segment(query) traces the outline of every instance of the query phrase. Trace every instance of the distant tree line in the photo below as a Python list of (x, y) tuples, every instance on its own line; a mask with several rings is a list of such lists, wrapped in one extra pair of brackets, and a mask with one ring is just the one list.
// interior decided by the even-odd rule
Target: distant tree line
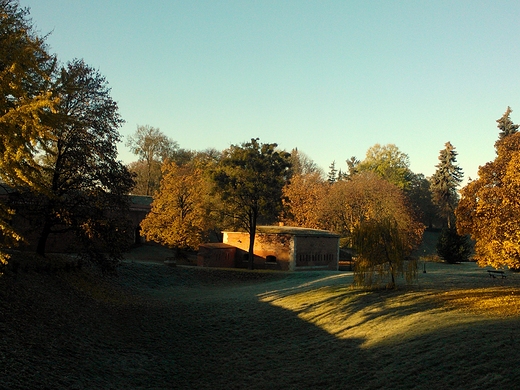
[[(327, 175), (305, 154), (294, 148), (290, 153), (279, 149), (276, 144), (261, 144), (257, 138), (239, 145), (233, 145), (221, 152), (214, 150), (197, 152), (181, 150), (174, 141), (169, 140), (177, 152), (163, 159), (161, 186), (154, 194), (152, 211), (142, 225), (146, 237), (178, 249), (194, 249), (212, 233), (227, 229), (240, 229), (250, 232), (253, 241), (256, 224), (282, 223), (293, 226), (331, 230), (341, 235), (341, 245), (356, 251), (358, 268), (357, 281), (361, 284), (372, 284), (390, 276), (389, 285), (393, 284), (398, 273), (412, 278), (417, 269), (413, 261), (404, 261), (421, 241), (423, 229), (427, 227), (442, 230), (437, 247), (440, 257), (449, 262), (467, 261), (472, 253), (468, 237), (471, 233), (461, 215), (462, 207), (466, 207), (467, 198), (460, 204), (459, 186), (463, 178), (463, 171), (457, 164), (457, 153), (454, 146), (448, 141), (440, 151), (435, 173), (429, 178), (410, 170), (408, 156), (392, 144), (371, 146), (363, 160), (352, 157), (346, 161), (346, 170), (337, 169), (333, 161)], [(499, 122), (500, 139), (497, 143), (500, 158), (503, 154), (502, 145), (509, 145), (507, 151), (511, 153), (516, 127), (507, 121), (510, 113), (510, 108)], [(463, 197), (474, 184), (469, 183), (462, 191)], [(139, 138), (140, 126), (133, 138), (135, 145)], [(164, 135), (159, 132), (156, 140), (165, 140)], [(481, 242), (477, 247), (477, 259), (480, 251)], [(468, 226), (476, 226), (473, 219)], [(157, 157), (156, 164), (160, 164), (161, 158)]]
[[(257, 224), (282, 223), (293, 226), (331, 230), (341, 235), (342, 246), (355, 249), (358, 253), (359, 284), (379, 282), (390, 274), (390, 285), (394, 285), (397, 274), (404, 274), (411, 278), (416, 273), (416, 263), (407, 258), (421, 241), (424, 226), (419, 217), (422, 205), (412, 199), (419, 199), (423, 176), (413, 175), (408, 167), (408, 157), (393, 145), (376, 146), (370, 150), (370, 157), (359, 163), (351, 159), (353, 169), (339, 178), (325, 175), (309, 157), (295, 148), (290, 152), (280, 150), (275, 143), (261, 143), (257, 138), (231, 147), (221, 152), (211, 151), (191, 153), (191, 159), (180, 162), (167, 158), (163, 164), (161, 186), (154, 194), (151, 212), (140, 226), (146, 238), (177, 249), (179, 254), (182, 250), (197, 249), (201, 242), (208, 239), (210, 233), (228, 229), (240, 229), (250, 233), (249, 266), (253, 267), (252, 253)], [(384, 160), (389, 156), (396, 159), (396, 163)], [(427, 204), (432, 205), (430, 195)]]

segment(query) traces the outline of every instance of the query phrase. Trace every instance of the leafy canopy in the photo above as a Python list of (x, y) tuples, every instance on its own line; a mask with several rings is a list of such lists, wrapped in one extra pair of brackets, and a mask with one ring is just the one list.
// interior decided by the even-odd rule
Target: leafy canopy
[(162, 173), (161, 167), (164, 162), (169, 161), (173, 161), (180, 165), (189, 162), (192, 156), (191, 152), (179, 148), (178, 143), (165, 135), (161, 130), (145, 124), (145, 126), (138, 126), (134, 134), (127, 139), (126, 146), (130, 148), (131, 152), (138, 156), (138, 161), (129, 165), (129, 169), (136, 175), (136, 185), (133, 190), (134, 194), (148, 195), (151, 196), (159, 189)]
[(179, 166), (172, 162), (163, 164), (163, 175), (159, 192), (155, 193), (151, 211), (141, 223), (142, 232), (146, 238), (175, 249), (179, 251), (198, 248), (211, 224), (209, 218), (210, 212), (207, 201), (208, 184), (201, 169), (194, 164)]
[[(53, 111), (57, 101), (49, 89), (49, 83), (54, 70), (55, 58), (48, 53), (45, 43), (45, 37), (41, 37), (36, 33), (29, 16), (28, 10), (21, 8), (17, 0), (0, 0), (0, 170), (0, 179), (11, 187), (26, 186), (37, 188), (38, 167), (35, 160), (36, 148), (40, 141), (49, 137), (49, 129), (42, 120), (48, 113)], [(2, 247), (10, 247), (22, 240), (21, 235), (14, 230), (10, 224), (13, 213), (5, 204), (0, 204), (0, 233), (3, 238)], [(0, 253), (0, 264), (5, 263), (7, 258), (6, 253)]]
[(455, 212), (457, 219), (457, 228), (460, 234), (470, 234), (475, 241), (475, 258), (481, 266), (489, 265), (496, 268), (507, 267), (520, 269), (520, 204), (517, 196), (520, 192), (520, 133), (513, 133), (499, 140), (495, 144), (497, 155), (494, 161), (489, 162), (479, 168), (478, 179), (470, 182), (461, 190), (461, 199)]
[[(382, 145), (376, 144), (367, 150), (365, 159), (359, 163), (355, 165), (355, 170), (358, 172), (368, 171), (373, 172), (401, 189), (409, 189), (411, 178), (412, 173), (409, 167), (410, 163), (408, 155), (400, 151), (396, 145), (392, 144)], [(350, 163), (353, 163), (352, 158)], [(351, 166), (349, 163), (349, 170)]]
[(314, 172), (303, 174), (295, 174), (291, 179), (283, 188), (283, 202), (284, 206), (283, 221), (286, 225), (301, 227), (320, 229), (322, 226), (321, 204), (330, 186), (328, 181), (324, 180), (320, 172)]
[(251, 139), (251, 141), (238, 145), (231, 145), (229, 149), (225, 150), (219, 163), (213, 174), (213, 180), (224, 204), (226, 214), (234, 219), (235, 227), (239, 227), (250, 233), (249, 266), (253, 268), (253, 253), (254, 241), (258, 219), (262, 218), (266, 221), (273, 221), (278, 215), (282, 206), (282, 189), (290, 172), (291, 165), (289, 153), (277, 150), (277, 144), (260, 143), (258, 139)]
[(116, 144), (121, 140), (118, 129), (123, 122), (118, 112), (117, 104), (112, 100), (106, 80), (100, 73), (80, 60), (75, 60), (62, 67), (53, 83), (53, 93), (60, 98), (54, 113), (48, 116), (47, 121), (50, 136), (39, 147), (39, 170), (38, 187), (44, 190), (36, 191), (30, 188), (25, 201), (21, 203), (18, 212), (30, 216), (33, 227), (40, 230), (37, 252), (44, 256), (47, 240), (50, 234), (72, 232), (81, 242), (85, 252), (104, 267), (111, 269), (120, 257), (127, 241), (128, 221), (123, 217), (128, 215), (127, 193), (133, 185), (132, 177), (124, 165), (118, 161)]
[[(348, 238), (350, 246), (357, 250), (358, 258), (355, 277), (356, 283), (362, 285), (371, 285), (380, 283), (385, 277), (390, 277), (391, 284), (395, 284), (395, 278), (405, 267), (404, 259), (420, 242), (424, 227), (416, 218), (402, 190), (372, 172), (365, 172), (355, 175), (350, 181), (340, 181), (334, 184), (329, 192), (327, 203), (329, 208), (324, 217), (331, 224), (329, 228)], [(413, 274), (406, 273), (411, 278)]]

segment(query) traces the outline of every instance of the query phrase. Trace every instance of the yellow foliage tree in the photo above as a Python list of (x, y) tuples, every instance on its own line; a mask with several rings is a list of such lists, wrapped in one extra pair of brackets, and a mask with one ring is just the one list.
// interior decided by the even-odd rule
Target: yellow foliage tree
[(286, 225), (318, 229), (323, 227), (320, 208), (321, 201), (325, 196), (330, 185), (322, 177), (321, 172), (313, 172), (305, 174), (297, 174), (291, 178), (290, 182), (284, 186), (283, 191), (284, 216), (282, 220)]
[(329, 229), (337, 232), (345, 237), (347, 245), (353, 247), (357, 253), (355, 280), (358, 285), (372, 286), (381, 283), (389, 277), (391, 286), (395, 285), (395, 277), (400, 274), (404, 274), (408, 280), (414, 276), (416, 271), (416, 262), (404, 260), (421, 241), (424, 225), (418, 221), (403, 191), (374, 172), (362, 172), (353, 176), (351, 180), (345, 181), (339, 181), (333, 184), (324, 202), (324, 219), (328, 224)]
[(165, 163), (163, 167), (163, 175), (159, 191), (155, 194), (151, 211), (141, 223), (142, 232), (147, 239), (177, 250), (177, 255), (183, 250), (196, 249), (203, 239), (205, 232), (210, 228), (209, 217), (209, 211), (206, 207), (206, 197), (208, 193), (207, 187), (208, 183), (203, 174), (201, 169), (190, 164), (180, 167), (174, 163)]
[[(28, 11), (20, 7), (18, 1), (10, 0), (0, 0), (0, 157), (0, 178), (11, 187), (26, 186), (40, 190), (37, 178), (39, 172), (35, 159), (38, 146), (49, 138), (48, 127), (44, 125), (46, 115), (53, 110), (57, 100), (52, 97), (49, 84), (55, 65), (55, 58), (48, 54), (43, 38), (36, 35), (28, 15)], [(10, 212), (3, 204), (0, 213), (0, 231), (4, 238), (3, 247), (9, 247), (22, 238), (10, 227), (9, 220)], [(5, 256), (0, 256), (0, 263), (5, 262)]]
[(518, 196), (520, 192), (520, 133), (513, 132), (499, 139), (495, 145), (497, 155), (494, 161), (489, 162), (479, 168), (477, 179), (468, 183), (461, 191), (461, 198), (456, 210), (457, 228), (460, 234), (469, 234), (476, 241), (475, 250), (475, 258), (480, 266), (492, 266), (496, 268), (507, 267), (520, 270), (520, 204)]

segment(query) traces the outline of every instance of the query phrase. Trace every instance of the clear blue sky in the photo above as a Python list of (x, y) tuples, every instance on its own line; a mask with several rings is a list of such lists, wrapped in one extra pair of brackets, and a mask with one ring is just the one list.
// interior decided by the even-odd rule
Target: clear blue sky
[[(466, 177), (476, 178), (478, 166), (495, 158), (493, 145), (499, 134), (495, 122), (511, 105), (513, 122), (520, 123), (520, 2), (493, 0), (328, 1), (252, 0), (233, 1), (117, 0), (20, 0), (22, 5), (31, 8), (32, 19), (41, 33), (52, 32), (46, 41), (63, 62), (80, 57), (107, 77), (126, 124), (120, 129), (124, 138), (133, 133), (139, 124), (157, 127), (184, 148), (201, 150), (212, 147), (221, 150), (257, 137), (263, 142), (275, 142), (288, 151), (297, 146), (326, 171), (334, 159), (338, 168), (346, 169), (345, 160), (352, 156), (363, 159), (368, 148), (376, 144), (393, 143), (410, 156), (412, 171), (430, 176), (434, 171), (440, 151), (449, 140), (459, 153), (458, 161)], [(122, 143), (119, 157), (126, 162), (135, 161), (134, 157)]]

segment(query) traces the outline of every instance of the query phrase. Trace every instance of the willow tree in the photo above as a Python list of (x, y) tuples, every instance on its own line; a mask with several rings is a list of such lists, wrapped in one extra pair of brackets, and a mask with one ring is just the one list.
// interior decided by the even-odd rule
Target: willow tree
[(251, 141), (238, 145), (232, 145), (224, 151), (218, 166), (213, 173), (213, 180), (224, 205), (226, 214), (231, 217), (237, 226), (245, 230), (250, 235), (249, 250), (249, 269), (254, 268), (254, 246), (257, 223), (261, 217), (265, 222), (276, 220), (282, 206), (282, 189), (290, 172), (290, 154), (277, 149), (277, 144), (260, 143), (258, 139), (251, 139)]
[(325, 207), (324, 219), (329, 224), (328, 228), (342, 235), (345, 244), (354, 248), (357, 254), (355, 273), (355, 282), (360, 285), (370, 286), (379, 284), (388, 279), (391, 286), (395, 285), (395, 278), (403, 273), (408, 279), (413, 278), (416, 273), (416, 261), (406, 259), (411, 252), (421, 241), (424, 225), (419, 222), (409, 204), (406, 196), (401, 189), (372, 172), (363, 172), (353, 176), (351, 180), (338, 182), (333, 185), (325, 200)]
[(353, 243), (358, 256), (355, 267), (355, 284), (371, 287), (380, 285), (384, 281), (389, 279), (386, 288), (394, 288), (396, 284), (396, 277), (403, 274), (407, 282), (411, 282), (417, 275), (417, 262), (413, 259), (405, 259), (420, 241), (419, 233), (420, 229), (417, 224), (417, 230), (413, 242), (410, 239), (409, 235), (399, 227), (398, 221), (391, 216), (362, 221), (354, 231)]
[[(37, 35), (30, 19), (28, 10), (21, 8), (17, 0), (0, 0), (0, 157), (0, 179), (11, 187), (28, 186), (33, 188), (38, 186), (37, 177), (39, 172), (35, 158), (36, 153), (35, 148), (41, 140), (49, 137), (48, 129), (43, 119), (54, 108), (57, 101), (52, 95), (49, 85), (55, 66), (55, 58), (48, 53), (44, 37)], [(4, 239), (3, 247), (12, 245), (22, 239), (12, 228), (9, 222), (11, 211), (3, 205), (0, 208), (0, 232)], [(0, 256), (0, 263), (5, 261), (5, 256)]]

